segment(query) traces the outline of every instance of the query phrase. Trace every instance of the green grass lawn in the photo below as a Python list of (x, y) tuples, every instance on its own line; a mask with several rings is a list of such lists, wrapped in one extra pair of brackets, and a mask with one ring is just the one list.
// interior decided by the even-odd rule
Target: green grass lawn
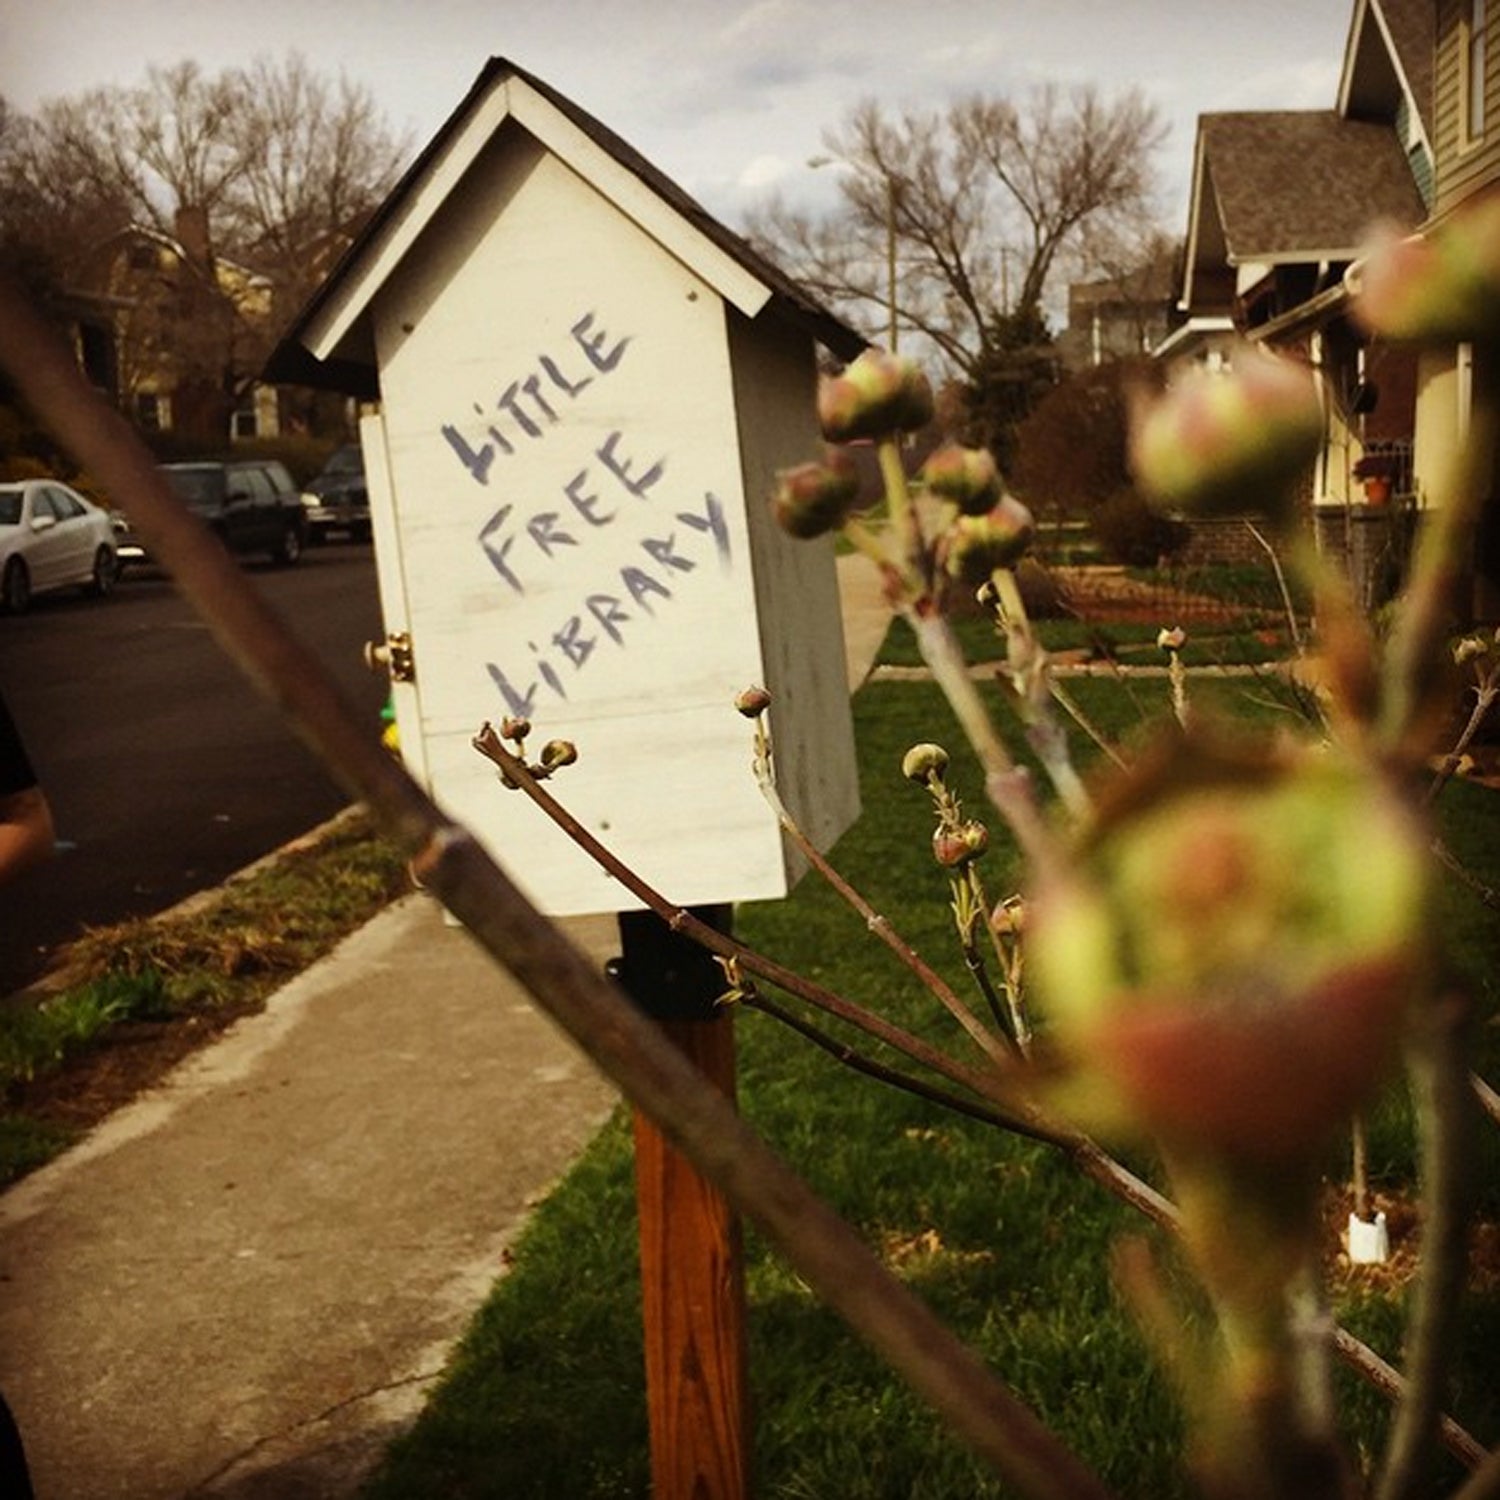
[[(1181, 1433), (1175, 1403), (1110, 1286), (1110, 1246), (1143, 1223), (1049, 1152), (856, 1076), (759, 1014), (737, 1019), (742, 1109), (760, 1131), (1110, 1484), (1127, 1496), (1171, 1497), (1189, 1493), (1176, 1468)], [(376, 1500), (428, 1497), (642, 1497), (649, 1488), (630, 1148), (623, 1117), (606, 1129), (536, 1215), (423, 1418), (395, 1447), (367, 1493)], [(837, 1497), (989, 1497), (1004, 1493), (751, 1232), (746, 1250), (756, 1495), (815, 1500)], [(937, 690), (923, 684), (869, 684), (854, 701), (866, 814), (837, 847), (836, 862), (927, 956), (954, 977), (944, 880), (928, 854), (929, 804), (898, 772), (903, 751), (919, 739), (946, 743), (969, 811), (982, 816), (975, 774)], [(956, 1026), (887, 956), (822, 884), (809, 877), (788, 900), (742, 908), (736, 928), (749, 942), (962, 1054)], [(1491, 1287), (1469, 1306), (1458, 1416), (1484, 1441), (1500, 1439), (1500, 1301)], [(1443, 901), (1444, 950), (1476, 984), (1485, 1020), (1500, 1012), (1488, 958), (1496, 949), (1496, 918), (1466, 892), (1446, 891)], [(1164, 710), (1166, 684), (1084, 680), (1075, 684), (1077, 699), (1099, 726), (1129, 740), (1141, 717)], [(1500, 872), (1494, 793), (1458, 785), (1443, 800), (1453, 842), (1494, 877)], [(1390, 1359), (1399, 1360), (1402, 1293), (1353, 1287), (1339, 1310)], [(1409, 1183), (1412, 1159), (1406, 1110), (1395, 1095), (1372, 1130), (1381, 1185)], [(1211, 682), (1194, 691), (1233, 704), (1252, 721), (1272, 722), (1289, 710), (1266, 685)], [(1351, 1391), (1352, 1440), (1362, 1452), (1378, 1439), (1386, 1412), (1379, 1400)], [(1006, 892), (1015, 869), (998, 837), (985, 863), (992, 896)], [(1480, 1153), (1487, 1212), (1497, 1210), (1494, 1139)], [(1496, 1027), (1481, 1027), (1480, 1066), (1500, 1062)]]
[[(1042, 647), (1055, 654), (1084, 652), (1097, 659), (1113, 659), (1124, 665), (1166, 667), (1170, 656), (1156, 644), (1162, 627), (1172, 623), (1102, 622), (1068, 617), (1036, 621), (1034, 628)], [(1185, 665), (1200, 667), (1262, 665), (1285, 659), (1290, 649), (1286, 630), (1279, 628), (1237, 628), (1231, 623), (1191, 632), (1181, 654)], [(970, 615), (955, 621), (955, 630), (967, 659), (976, 664), (1004, 659), (1005, 643), (991, 620)], [(878, 664), (913, 668), (923, 664), (915, 636), (905, 621), (897, 619), (892, 627), (878, 657)]]

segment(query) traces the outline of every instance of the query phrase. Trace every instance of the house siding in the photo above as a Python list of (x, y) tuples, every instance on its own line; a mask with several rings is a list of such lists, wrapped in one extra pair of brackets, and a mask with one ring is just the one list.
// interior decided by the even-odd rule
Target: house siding
[(1410, 97), (1403, 93), (1399, 103), (1395, 125), (1398, 139), (1407, 142), (1406, 151), (1408, 162), (1424, 204), (1430, 213), (1434, 204), (1435, 182), (1431, 155), (1415, 129), (1414, 111)]
[(1433, 116), (1437, 165), (1434, 211), (1438, 216), (1452, 209), (1470, 195), (1500, 177), (1500, 0), (1490, 0), (1484, 70), (1485, 133), (1477, 143), (1467, 140), (1465, 69), (1471, 0), (1438, 0)]

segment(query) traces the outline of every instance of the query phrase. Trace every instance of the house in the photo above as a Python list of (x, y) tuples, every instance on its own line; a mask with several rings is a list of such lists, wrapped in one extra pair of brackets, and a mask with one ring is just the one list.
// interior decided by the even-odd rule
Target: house
[(789, 539), (769, 514), (776, 473), (819, 451), (815, 406), (819, 346), (848, 359), (866, 343), (576, 103), (505, 59), (492, 60), (285, 335), (266, 378), (335, 390), (375, 404), (360, 424), (385, 626), (400, 666), (391, 683), (402, 753), (413, 773), (501, 860), (538, 907), (555, 914), (622, 910), (636, 899), (525, 800), (506, 792), (472, 744), (481, 722), (524, 721), (578, 745), (562, 793), (572, 815), (678, 904), (715, 904), (784, 893), (803, 865), (749, 775), (747, 727), (731, 704), (753, 682), (769, 689), (780, 789), (800, 826), (823, 847), (852, 821), (858, 806), (832, 544)]
[[(1482, 194), (1500, 190), (1500, 32), (1500, 4), (1495, 0), (1429, 0), (1426, 8), (1433, 16), (1432, 93), (1433, 190), (1431, 223), (1437, 224)], [(1500, 398), (1500, 372), (1493, 349), (1466, 344), (1446, 349), (1424, 351), (1418, 361), (1416, 440), (1418, 483), (1438, 476), (1443, 458), (1470, 434), (1474, 412), (1482, 406), (1493, 409)], [(1500, 619), (1500, 498), (1493, 458), (1473, 553), (1473, 615), (1490, 623)]]
[(1108, 361), (1153, 354), (1180, 322), (1176, 304), (1181, 277), (1179, 248), (1160, 244), (1137, 266), (1068, 287), (1067, 325), (1057, 338), (1057, 350), (1064, 367), (1070, 371), (1096, 367)]
[(1372, 346), (1350, 319), (1346, 275), (1376, 221), (1413, 229), (1430, 217), (1434, 196), (1432, 0), (1355, 0), (1336, 100), (1328, 110), (1230, 112), (1201, 115), (1197, 133), (1180, 307), (1185, 322), (1157, 351), (1158, 357), (1221, 360), (1237, 339), (1251, 338), (1311, 364), (1322, 373), (1329, 400), (1327, 438), (1304, 499), (1321, 544), (1345, 555), (1356, 583), (1370, 598), (1390, 539), (1389, 513), (1368, 507), (1354, 468), (1366, 451), (1388, 455), (1401, 495), (1415, 495), (1416, 357), (1408, 351)]
[(274, 327), (275, 306), (271, 281), (254, 270), (211, 251), (203, 213), (183, 209), (171, 232), (131, 223), (106, 234), (71, 265), (66, 288), (51, 298), (52, 314), (71, 337), (82, 370), (144, 433), (181, 433), (187, 440), (215, 450), (234, 440), (278, 435), (280, 404), (274, 386), (254, 379)]

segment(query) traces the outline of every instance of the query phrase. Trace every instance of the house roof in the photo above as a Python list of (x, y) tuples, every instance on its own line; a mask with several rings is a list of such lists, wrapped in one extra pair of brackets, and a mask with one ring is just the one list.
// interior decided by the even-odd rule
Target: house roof
[(422, 151), (289, 328), (264, 370), (265, 380), (330, 388), (366, 398), (378, 396), (378, 378), (366, 324), (371, 300), (493, 133), (507, 120), (516, 120), (682, 259), (748, 317), (765, 310), (793, 324), (841, 358), (853, 358), (868, 340), (817, 302), (793, 280), (715, 218), (618, 135), (540, 79), (504, 58), (489, 59), (465, 98)]
[(1349, 120), (1332, 111), (1260, 111), (1204, 114), (1199, 117), (1185, 271), (1185, 307), (1196, 307), (1194, 277), (1217, 266), (1334, 262), (1352, 260), (1372, 223), (1384, 219), (1414, 226), (1425, 218), (1425, 208), (1407, 159), (1390, 124)]
[(1409, 97), (1425, 140), (1431, 141), (1435, 45), (1436, 9), (1431, 0), (1357, 0), (1353, 8), (1338, 97), (1339, 112), (1352, 117), (1394, 119), (1401, 90)]
[(1384, 218), (1414, 226), (1425, 217), (1424, 205), (1403, 151), (1389, 125), (1345, 119), (1331, 110), (1207, 114), (1200, 118), (1202, 162), (1223, 226), (1229, 263), (1347, 258), (1358, 248), (1373, 221)]

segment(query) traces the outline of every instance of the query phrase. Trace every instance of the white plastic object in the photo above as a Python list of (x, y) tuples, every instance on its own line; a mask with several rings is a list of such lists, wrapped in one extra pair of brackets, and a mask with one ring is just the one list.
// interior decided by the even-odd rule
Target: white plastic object
[(1358, 1215), (1351, 1213), (1348, 1220), (1348, 1251), (1351, 1264), (1380, 1264), (1388, 1261), (1390, 1252), (1386, 1215), (1382, 1212), (1377, 1212), (1371, 1221), (1362, 1220)]

